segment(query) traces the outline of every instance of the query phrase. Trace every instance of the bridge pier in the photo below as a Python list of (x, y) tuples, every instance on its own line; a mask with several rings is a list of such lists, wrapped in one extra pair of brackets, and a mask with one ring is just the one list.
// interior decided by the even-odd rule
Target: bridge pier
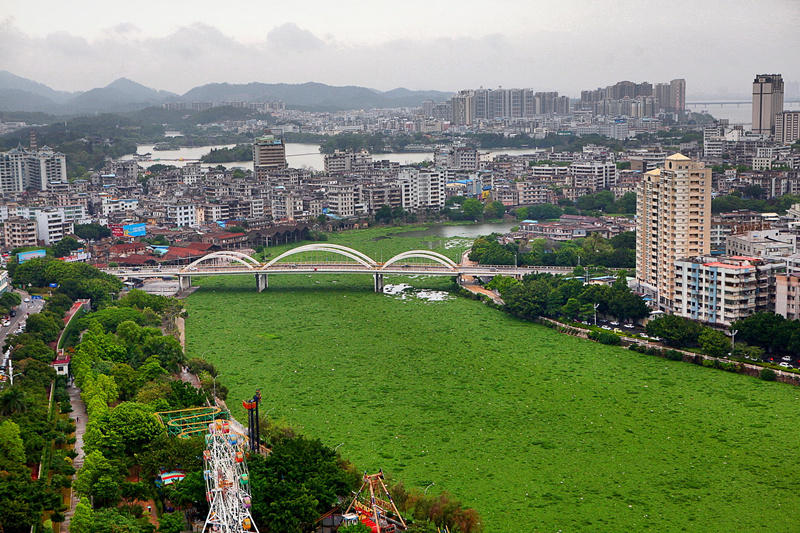
[(179, 280), (179, 289), (181, 292), (187, 290), (191, 287), (191, 276), (185, 275), (180, 275), (178, 276)]
[(374, 279), (374, 291), (377, 293), (382, 293), (384, 288), (384, 283), (383, 274), (375, 274), (373, 275)]
[(268, 288), (268, 274), (264, 273), (255, 274), (257, 290), (259, 293)]

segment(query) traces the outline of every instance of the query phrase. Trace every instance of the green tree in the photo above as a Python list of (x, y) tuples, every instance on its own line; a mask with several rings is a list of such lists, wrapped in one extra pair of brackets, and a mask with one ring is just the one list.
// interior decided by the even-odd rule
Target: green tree
[(339, 497), (349, 496), (351, 490), (357, 486), (360, 477), (353, 471), (346, 471), (341, 467), (337, 454), (318, 440), (311, 440), (301, 436), (293, 438), (285, 438), (273, 443), (272, 453), (265, 458), (256, 455), (248, 463), (253, 489), (253, 510), (255, 522), (268, 531), (299, 531), (310, 529), (317, 517), (334, 505)]
[(637, 201), (635, 192), (627, 192), (621, 197), (615, 201), (613, 209), (616, 213), (632, 214), (636, 212)]
[(648, 335), (659, 337), (667, 344), (674, 347), (687, 347), (696, 345), (703, 326), (694, 321), (673, 315), (664, 315), (648, 322), (646, 329)]
[(159, 533), (181, 533), (187, 529), (186, 521), (183, 513), (177, 512), (172, 513), (166, 513), (162, 515), (159, 521), (159, 527), (158, 529)]
[(91, 498), (95, 508), (114, 504), (119, 500), (120, 488), (123, 478), (118, 469), (97, 449), (87, 454), (83, 465), (77, 474), (73, 487), (80, 494)]
[(91, 436), (87, 433), (85, 440), (88, 448), (102, 451), (104, 455), (113, 458), (130, 457), (143, 449), (154, 439), (164, 431), (154, 414), (144, 405), (134, 402), (123, 402), (107, 413), (91, 421), (95, 430)]
[(61, 323), (54, 317), (46, 313), (37, 313), (28, 317), (26, 324), (26, 332), (36, 336), (46, 343), (52, 342), (56, 340), (61, 330)]
[(69, 529), (70, 533), (94, 533), (94, 512), (91, 506), (80, 500), (76, 505), (75, 511), (70, 521)]
[(97, 240), (111, 236), (111, 231), (108, 227), (93, 223), (88, 224), (74, 224), (74, 233), (80, 238), (86, 240)]
[(530, 206), (526, 208), (526, 214), (525, 218), (536, 220), (557, 219), (563, 214), (563, 210), (558, 206), (547, 203), (542, 204), (538, 204)]
[(17, 471), (24, 469), (26, 458), (24, 444), (20, 434), (20, 426), (11, 420), (5, 420), (0, 425), (0, 471)]
[(504, 203), (497, 201), (493, 201), (486, 205), (484, 210), (484, 214), (486, 218), (493, 219), (499, 219), (504, 217), (506, 209)]
[(55, 356), (55, 352), (43, 341), (39, 338), (28, 334), (18, 335), (18, 338), (23, 337), (26, 339), (23, 343), (17, 343), (12, 354), (13, 360), (22, 360), (27, 358), (31, 358), (48, 364), (54, 360)]
[(717, 330), (705, 326), (698, 338), (698, 342), (702, 351), (706, 354), (716, 357), (721, 357), (730, 351), (730, 342), (725, 334)]
[(465, 218), (471, 220), (479, 220), (483, 217), (484, 208), (483, 204), (479, 200), (472, 198), (467, 198), (464, 202), (462, 207), (462, 211)]
[(375, 221), (382, 223), (390, 223), (392, 220), (392, 208), (388, 205), (383, 205), (375, 212)]
[(577, 298), (569, 298), (565, 304), (561, 308), (561, 313), (569, 319), (574, 319), (578, 318), (581, 313), (581, 304)]
[(63, 238), (54, 244), (51, 249), (54, 256), (58, 258), (63, 257), (70, 255), (72, 251), (77, 249), (82, 246), (74, 237), (68, 236)]

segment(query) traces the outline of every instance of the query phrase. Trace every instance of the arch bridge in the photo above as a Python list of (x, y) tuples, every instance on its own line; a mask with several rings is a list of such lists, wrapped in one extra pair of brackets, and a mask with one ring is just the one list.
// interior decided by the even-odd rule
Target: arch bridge
[[(382, 262), (377, 261), (365, 253), (343, 245), (321, 242), (296, 247), (286, 251), (266, 262), (261, 262), (252, 256), (233, 250), (212, 252), (184, 266), (165, 266), (105, 269), (107, 273), (123, 278), (178, 277), (181, 290), (189, 288), (192, 277), (224, 275), (254, 275), (259, 293), (267, 288), (269, 274), (369, 274), (373, 276), (375, 292), (382, 292), (384, 284), (384, 275), (425, 275), (461, 277), (466, 276), (490, 277), (498, 275), (505, 275), (517, 277), (536, 272), (567, 273), (572, 272), (572, 267), (520, 267), (505, 265), (473, 265), (458, 263), (443, 254), (430, 250), (411, 250), (400, 253)], [(325, 254), (324, 260), (319, 259), (319, 253)]]

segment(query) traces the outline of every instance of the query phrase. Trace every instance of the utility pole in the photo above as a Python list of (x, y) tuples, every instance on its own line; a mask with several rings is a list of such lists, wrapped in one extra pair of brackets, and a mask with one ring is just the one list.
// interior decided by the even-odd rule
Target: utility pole
[(738, 332), (738, 330), (732, 330), (728, 333), (731, 337), (731, 351), (729, 355), (733, 357), (735, 346), (735, 336)]
[(597, 310), (600, 304), (599, 303), (595, 303), (594, 305), (593, 303), (594, 313), (594, 324), (596, 327), (597, 323)]

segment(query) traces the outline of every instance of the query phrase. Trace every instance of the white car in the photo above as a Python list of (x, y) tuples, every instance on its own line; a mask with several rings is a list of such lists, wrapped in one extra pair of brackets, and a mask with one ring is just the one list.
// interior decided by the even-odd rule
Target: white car
[(619, 326), (619, 322), (615, 321), (613, 321), (609, 323), (613, 326)]
[(632, 324), (625, 324), (624, 327), (627, 328), (632, 329), (636, 327)]
[(785, 356), (781, 358), (783, 360), (781, 361), (785, 361), (787, 362), (791, 361), (791, 357), (789, 356)]
[(610, 326), (604, 325), (600, 327), (602, 328), (600, 329), (608, 330), (612, 330), (612, 328)]
[(786, 368), (788, 368), (791, 366), (786, 362), (782, 362), (778, 364), (780, 365), (779, 366)]
[(26, 297), (23, 301), (27, 303), (31, 301), (30, 297)]

